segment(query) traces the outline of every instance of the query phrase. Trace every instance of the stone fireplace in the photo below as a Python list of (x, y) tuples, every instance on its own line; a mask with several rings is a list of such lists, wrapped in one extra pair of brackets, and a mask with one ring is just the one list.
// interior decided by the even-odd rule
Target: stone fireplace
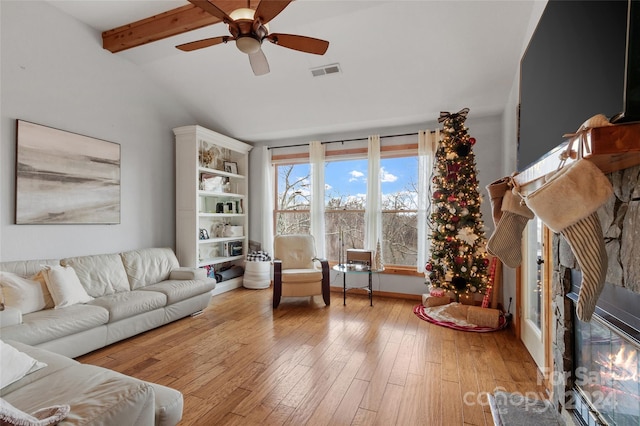
[(577, 424), (596, 425), (604, 424), (640, 426), (640, 165), (607, 174), (614, 187), (615, 197), (598, 211), (609, 259), (606, 283), (593, 319), (588, 323), (580, 322), (575, 315), (575, 301), (579, 292), (580, 274), (578, 265), (569, 246), (561, 235), (553, 235), (552, 254), (551, 316), (553, 371), (548, 377), (552, 388), (552, 401), (556, 406), (575, 414)]

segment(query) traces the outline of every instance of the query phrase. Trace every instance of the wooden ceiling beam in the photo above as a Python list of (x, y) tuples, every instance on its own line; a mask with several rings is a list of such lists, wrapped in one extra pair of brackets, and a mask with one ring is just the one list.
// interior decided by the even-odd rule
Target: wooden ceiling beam
[[(219, 18), (212, 16), (195, 5), (190, 4), (147, 18), (102, 32), (103, 48), (115, 53), (190, 31), (221, 22)], [(215, 0), (216, 6), (228, 13), (238, 8), (247, 6), (246, 0)], [(251, 7), (257, 6), (257, 1), (252, 1)]]

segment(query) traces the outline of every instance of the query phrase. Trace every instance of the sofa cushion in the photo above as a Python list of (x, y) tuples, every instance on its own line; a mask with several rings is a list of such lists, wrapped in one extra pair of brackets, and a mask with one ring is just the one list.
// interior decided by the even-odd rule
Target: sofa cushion
[(80, 303), (85, 303), (90, 301), (94, 298), (89, 296), (79, 280), (75, 271), (72, 267), (56, 265), (57, 266), (45, 266), (42, 272), (47, 286), (53, 299), (56, 309), (65, 307)]
[(25, 314), (44, 309), (48, 303), (53, 307), (53, 302), (49, 291), (47, 287), (42, 274), (38, 274), (34, 277), (24, 278), (16, 274), (8, 272), (0, 271), (0, 287), (2, 292), (4, 303), (7, 306), (19, 309), (21, 313)]
[(113, 322), (164, 307), (167, 301), (167, 297), (162, 293), (150, 291), (128, 291), (115, 294), (94, 299), (90, 304), (104, 308), (109, 312), (109, 322)]
[(214, 289), (216, 285), (215, 279), (205, 279), (203, 280), (169, 280), (144, 287), (141, 291), (152, 291), (162, 293), (166, 295), (168, 304), (172, 304), (201, 294)]
[(4, 310), (0, 310), (0, 328), (9, 326), (13, 325), (22, 324), (22, 313), (19, 309), (5, 305)]
[(0, 396), (3, 396), (23, 386), (38, 380), (54, 372), (72, 365), (78, 365), (79, 363), (72, 359), (56, 353), (24, 344), (16, 341), (10, 340), (6, 342), (21, 352), (25, 353), (37, 360), (46, 364), (46, 367), (29, 374), (20, 380), (0, 390)]
[(42, 408), (50, 406), (68, 404), (72, 408), (63, 424), (84, 425), (153, 425), (155, 420), (154, 399), (154, 391), (150, 384), (101, 367), (79, 364), (61, 369), (27, 385), (23, 386), (4, 396), (5, 400), (24, 412), (34, 412)]
[(179, 267), (179, 263), (172, 249), (168, 248), (150, 248), (125, 252), (121, 254), (123, 264), (128, 277), (131, 290), (139, 289), (145, 286), (167, 280), (172, 269)]
[(105, 254), (101, 255), (95, 255), (66, 258), (61, 260), (61, 265), (70, 266), (74, 268), (82, 285), (86, 290), (88, 294), (94, 297), (99, 297), (129, 290), (129, 284), (122, 260), (119, 254)]
[(23, 316), (23, 323), (2, 328), (2, 338), (6, 340), (14, 340), (31, 345), (35, 345), (96, 327), (107, 323), (109, 319), (109, 312), (104, 308), (87, 304), (78, 304), (59, 309), (50, 309), (34, 312)]
[(21, 379), (27, 375), (45, 367), (46, 364), (37, 360), (25, 353), (20, 351), (11, 345), (0, 340), (0, 390)]
[(34, 259), (36, 260), (14, 261), (0, 262), (0, 270), (8, 272), (11, 272), (23, 277), (30, 277), (38, 273), (46, 265), (60, 265), (60, 261), (57, 259)]

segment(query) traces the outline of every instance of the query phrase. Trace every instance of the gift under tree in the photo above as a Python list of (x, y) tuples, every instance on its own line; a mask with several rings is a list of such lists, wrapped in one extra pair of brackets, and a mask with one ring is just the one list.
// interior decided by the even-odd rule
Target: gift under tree
[(453, 294), (459, 300), (461, 295), (472, 296), (476, 293), (484, 293), (488, 280), (488, 268), (489, 262), (486, 250), (486, 240), (482, 215), (480, 211), (481, 204), (473, 146), (476, 142), (475, 138), (469, 136), (468, 129), (464, 124), (469, 110), (466, 108), (455, 114), (443, 112), (438, 121), (443, 123), (442, 137), (435, 155), (434, 175), (432, 179), (432, 200), (433, 210), (430, 218), (431, 234), (431, 256), (426, 266), (427, 274), (432, 288), (440, 288)]

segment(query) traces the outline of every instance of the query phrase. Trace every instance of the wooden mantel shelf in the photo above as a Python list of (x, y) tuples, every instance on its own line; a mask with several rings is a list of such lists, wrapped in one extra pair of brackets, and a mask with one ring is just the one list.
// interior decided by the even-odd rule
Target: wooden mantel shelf
[[(593, 162), (605, 173), (609, 173), (638, 165), (640, 165), (640, 123), (630, 123), (589, 129), (582, 134), (583, 157)], [(542, 178), (558, 169), (561, 162), (560, 154), (566, 150), (568, 144), (573, 140), (570, 158), (567, 159), (566, 164), (576, 160), (578, 156), (577, 150), (581, 143), (580, 136), (576, 136), (553, 149), (536, 163), (514, 176), (514, 180), (521, 187), (523, 192), (529, 192), (540, 186), (543, 182)]]

